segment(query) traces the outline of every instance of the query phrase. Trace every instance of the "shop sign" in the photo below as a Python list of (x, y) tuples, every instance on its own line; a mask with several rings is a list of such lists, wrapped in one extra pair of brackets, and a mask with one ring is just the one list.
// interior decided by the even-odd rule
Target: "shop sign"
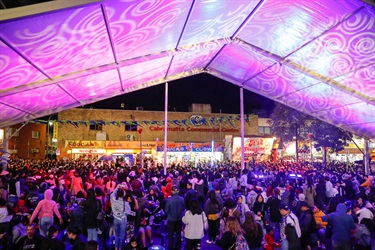
[[(139, 149), (140, 147), (140, 142), (138, 141), (106, 141), (105, 143), (105, 147), (108, 149)], [(155, 148), (156, 144), (156, 142), (152, 141), (142, 141), (142, 148), (147, 149)]]
[[(211, 143), (168, 143), (167, 146), (167, 152), (212, 152), (212, 147)], [(223, 152), (224, 150), (223, 145), (219, 143), (215, 143), (214, 146), (214, 152)], [(163, 143), (159, 143), (157, 147), (157, 151), (160, 152), (164, 151), (164, 145)]]
[(66, 140), (65, 143), (65, 147), (68, 148), (104, 148), (104, 144), (105, 145), (103, 141), (96, 141), (78, 140)]
[(77, 148), (79, 149), (72, 149), (72, 154), (105, 154), (106, 152), (106, 150), (104, 149), (83, 149)]
[[(270, 155), (273, 145), (275, 139), (273, 138), (244, 138), (244, 156), (246, 157), (258, 154), (261, 154)], [(234, 137), (233, 142), (233, 153), (232, 158), (233, 160), (237, 160), (241, 159), (241, 137)]]

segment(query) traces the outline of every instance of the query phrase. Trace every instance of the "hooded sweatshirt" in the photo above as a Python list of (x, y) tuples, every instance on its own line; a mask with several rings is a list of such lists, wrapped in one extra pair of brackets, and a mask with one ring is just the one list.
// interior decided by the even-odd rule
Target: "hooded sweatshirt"
[(44, 217), (52, 217), (53, 219), (53, 214), (54, 212), (59, 219), (61, 219), (62, 218), (59, 212), (56, 202), (52, 200), (53, 194), (53, 190), (49, 189), (44, 192), (44, 200), (41, 200), (38, 204), (33, 213), (30, 219), (30, 222), (33, 222), (37, 215), (38, 215), (39, 220), (40, 219)]
[(332, 234), (332, 239), (337, 245), (341, 246), (350, 245), (351, 243), (351, 237), (352, 229), (353, 231), (356, 227), (353, 220), (352, 216), (348, 215), (347, 212), (347, 208), (345, 204), (341, 203), (337, 205), (336, 212), (335, 212), (328, 215), (322, 217), (322, 221), (331, 223), (333, 227)]

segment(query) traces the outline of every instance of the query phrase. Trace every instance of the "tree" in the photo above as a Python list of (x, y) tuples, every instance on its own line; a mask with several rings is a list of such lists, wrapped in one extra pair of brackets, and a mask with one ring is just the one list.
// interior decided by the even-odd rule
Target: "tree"
[(298, 162), (298, 140), (303, 139), (307, 139), (308, 134), (312, 133), (315, 142), (315, 148), (318, 150), (323, 149), (323, 162), (326, 163), (326, 159), (327, 147), (333, 152), (338, 152), (344, 149), (348, 141), (352, 139), (352, 134), (340, 128), (334, 126), (303, 113), (281, 104), (277, 103), (273, 112), (271, 115), (271, 119), (269, 123), (274, 134), (280, 138), (280, 143), (286, 140), (296, 140), (296, 159)]
[(311, 121), (312, 117), (296, 110), (281, 104), (277, 103), (273, 112), (271, 115), (271, 119), (269, 122), (272, 131), (276, 136), (280, 138), (280, 145), (283, 141), (287, 141), (296, 140), (296, 161), (298, 161), (298, 140), (302, 138), (300, 133), (308, 130), (310, 121)]
[(344, 149), (347, 144), (347, 141), (351, 140), (353, 136), (351, 133), (327, 123), (316, 119), (314, 119), (311, 123), (310, 131), (312, 132), (314, 139), (315, 143), (314, 147), (318, 150), (323, 149), (323, 158), (324, 166), (326, 163), (327, 147), (333, 152), (338, 152)]

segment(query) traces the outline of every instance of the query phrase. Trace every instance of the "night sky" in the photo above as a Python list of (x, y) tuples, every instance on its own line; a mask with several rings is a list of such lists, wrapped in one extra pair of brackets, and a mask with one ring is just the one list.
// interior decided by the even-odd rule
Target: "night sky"
[[(198, 103), (211, 104), (213, 113), (219, 113), (221, 108), (221, 113), (229, 113), (240, 114), (240, 90), (238, 86), (217, 78), (208, 74), (201, 74), (169, 82), (169, 110), (183, 112), (187, 112), (189, 107), (193, 103)], [(141, 107), (145, 110), (164, 111), (164, 101), (165, 83), (155, 86), (129, 93), (102, 101), (85, 106), (85, 108), (90, 108), (121, 109), (121, 103), (125, 103), (125, 109), (129, 110), (133, 110), (137, 107)], [(244, 114), (258, 114), (262, 117), (268, 117), (274, 108), (274, 101), (244, 89)]]

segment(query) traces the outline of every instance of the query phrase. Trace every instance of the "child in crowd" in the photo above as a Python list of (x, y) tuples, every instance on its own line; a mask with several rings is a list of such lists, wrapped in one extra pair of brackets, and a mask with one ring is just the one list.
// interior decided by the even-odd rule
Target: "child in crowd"
[(276, 243), (274, 237), (274, 231), (273, 227), (269, 226), (266, 229), (265, 242), (264, 247), (263, 245), (264, 250), (274, 250), (275, 247), (280, 247), (281, 245), (280, 243)]

